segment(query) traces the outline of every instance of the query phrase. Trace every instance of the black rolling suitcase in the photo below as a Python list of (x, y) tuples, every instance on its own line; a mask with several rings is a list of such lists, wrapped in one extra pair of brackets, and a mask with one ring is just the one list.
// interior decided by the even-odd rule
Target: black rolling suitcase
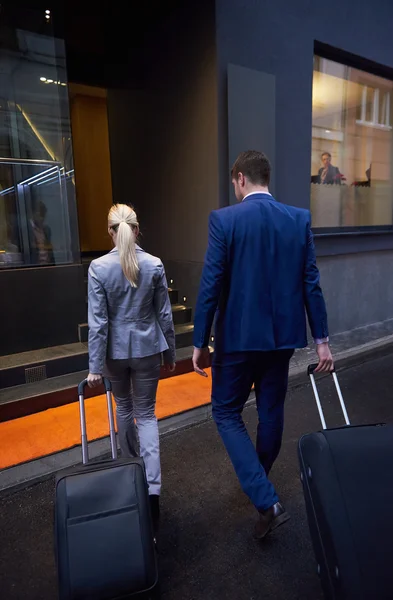
[(314, 376), (315, 364), (308, 369), (322, 425), (324, 431), (305, 435), (300, 439), (298, 448), (300, 467), (309, 527), (323, 590), (326, 598), (330, 600), (393, 600), (393, 427), (388, 425), (350, 426), (348, 417), (336, 373), (332, 374), (346, 423), (345, 427), (327, 430)]
[(55, 543), (58, 573), (59, 595), (60, 600), (111, 600), (125, 598), (154, 589), (158, 580), (156, 555), (151, 518), (147, 484), (143, 460), (139, 458), (117, 459), (117, 450), (110, 382), (104, 379), (107, 398), (112, 460), (89, 462), (84, 399), (84, 388), (87, 382), (82, 382), (78, 388), (80, 411), (83, 464), (59, 475), (56, 482), (55, 517)]

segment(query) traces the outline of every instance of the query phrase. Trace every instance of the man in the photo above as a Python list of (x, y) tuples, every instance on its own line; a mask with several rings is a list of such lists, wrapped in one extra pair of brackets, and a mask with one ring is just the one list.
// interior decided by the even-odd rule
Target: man
[[(261, 152), (247, 151), (239, 155), (232, 169), (232, 181), (239, 204), (214, 211), (210, 217), (208, 246), (195, 315), (194, 348), (193, 362), (195, 371), (200, 375), (207, 376), (202, 367), (216, 310), (215, 352), (213, 361), (212, 404), (213, 416), (243, 489), (260, 513), (255, 535), (261, 539), (289, 518), (267, 476), (280, 450), (283, 427), (284, 399), (287, 391), (289, 363), (295, 349), (307, 346), (305, 308), (320, 360), (317, 371), (331, 371), (333, 362), (328, 342), (327, 316), (316, 263), (309, 211), (279, 204), (268, 191), (271, 167), (268, 158)], [(256, 450), (246, 430), (241, 414), (254, 383), (259, 420)]]
[(338, 168), (331, 164), (331, 154), (328, 152), (324, 152), (321, 156), (323, 167), (320, 168), (318, 174), (318, 183), (325, 184), (341, 184), (342, 176)]

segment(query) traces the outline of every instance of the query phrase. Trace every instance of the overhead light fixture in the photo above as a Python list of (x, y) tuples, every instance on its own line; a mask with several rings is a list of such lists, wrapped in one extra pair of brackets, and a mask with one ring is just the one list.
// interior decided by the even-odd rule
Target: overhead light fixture
[(65, 87), (68, 85), (64, 82), (59, 81), (61, 80), (56, 80), (48, 79), (45, 77), (40, 77), (40, 81), (43, 83), (48, 84), (52, 84), (61, 86)]

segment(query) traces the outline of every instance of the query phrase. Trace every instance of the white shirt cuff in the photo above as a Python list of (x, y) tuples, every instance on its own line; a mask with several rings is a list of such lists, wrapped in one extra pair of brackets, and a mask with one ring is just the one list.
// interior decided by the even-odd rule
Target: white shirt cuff
[(323, 338), (319, 339), (319, 338), (314, 339), (314, 341), (316, 345), (320, 345), (324, 343), (328, 343), (329, 341), (329, 337), (325, 337), (327, 338)]

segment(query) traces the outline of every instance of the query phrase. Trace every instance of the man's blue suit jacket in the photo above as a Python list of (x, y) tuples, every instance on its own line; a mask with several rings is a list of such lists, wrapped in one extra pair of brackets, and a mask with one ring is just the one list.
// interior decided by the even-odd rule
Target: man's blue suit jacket
[(194, 345), (200, 349), (208, 346), (212, 327), (215, 316), (215, 348), (217, 353), (228, 353), (250, 351), (267, 351), (305, 347), (307, 343), (306, 311), (313, 337), (319, 339), (328, 337), (327, 313), (320, 285), (311, 227), (311, 216), (309, 211), (278, 203), (270, 194), (256, 193), (246, 197), (242, 203), (214, 211), (210, 214), (208, 247), (201, 281), (194, 322)]

